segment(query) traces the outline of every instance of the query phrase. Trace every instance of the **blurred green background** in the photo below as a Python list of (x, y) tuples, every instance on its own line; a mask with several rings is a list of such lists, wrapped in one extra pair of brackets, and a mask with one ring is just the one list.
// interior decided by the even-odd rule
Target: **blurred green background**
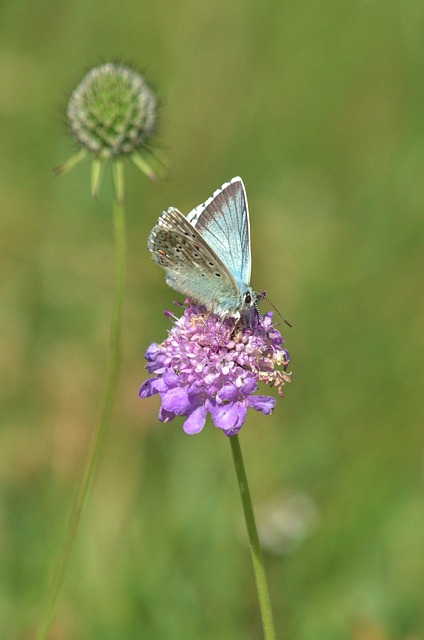
[(33, 639), (53, 566), (64, 538), (69, 514), (104, 391), (110, 313), (115, 279), (110, 179), (106, 179), (97, 203), (89, 195), (89, 161), (59, 179), (50, 170), (68, 158), (73, 148), (62, 119), (67, 97), (89, 67), (116, 58), (142, 69), (161, 97), (162, 109), (157, 144), (169, 159), (169, 178), (153, 185), (129, 164), (127, 174), (129, 260), (125, 301), (122, 370), (117, 401), (93, 489), (82, 522), (50, 638), (57, 640), (117, 639), (252, 640), (262, 637), (254, 583), (229, 445), (224, 435), (209, 423), (201, 436), (185, 436), (179, 419), (165, 426), (157, 422), (158, 399), (138, 400), (138, 387), (145, 377), (143, 352), (150, 342), (163, 340), (170, 322), (162, 315), (176, 297), (146, 250), (146, 237), (161, 211), (172, 203), (186, 213), (234, 175), (242, 175), (250, 201), (254, 288), (267, 294), (295, 326), (283, 328), (295, 378), (271, 418), (252, 413), (240, 436), (259, 521), (279, 638), (294, 640), (416, 640), (424, 638), (423, 349), (424, 3), (414, 0), (256, 2), (249, 0), (134, 2), (71, 2), (1, 0), (0, 9), (1, 354), (0, 507), (0, 639)]

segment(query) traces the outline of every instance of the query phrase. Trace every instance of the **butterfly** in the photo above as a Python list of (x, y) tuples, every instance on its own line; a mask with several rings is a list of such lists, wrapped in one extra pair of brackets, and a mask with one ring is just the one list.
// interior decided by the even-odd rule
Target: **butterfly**
[(171, 207), (165, 210), (160, 216), (148, 239), (148, 246), (153, 258), (165, 271), (167, 285), (189, 298), (191, 302), (201, 305), (222, 318), (231, 317), (250, 317), (254, 311), (261, 296), (250, 288), (251, 264), (250, 229), (247, 199), (244, 185), (241, 177), (235, 177), (213, 193), (211, 197), (202, 204), (193, 209), (186, 217), (178, 209)]

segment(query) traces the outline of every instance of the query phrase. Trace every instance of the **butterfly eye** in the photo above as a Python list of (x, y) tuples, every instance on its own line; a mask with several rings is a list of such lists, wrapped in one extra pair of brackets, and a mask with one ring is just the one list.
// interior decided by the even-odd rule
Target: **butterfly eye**
[(252, 301), (251, 293), (247, 292), (244, 297), (244, 300), (246, 304), (250, 304)]

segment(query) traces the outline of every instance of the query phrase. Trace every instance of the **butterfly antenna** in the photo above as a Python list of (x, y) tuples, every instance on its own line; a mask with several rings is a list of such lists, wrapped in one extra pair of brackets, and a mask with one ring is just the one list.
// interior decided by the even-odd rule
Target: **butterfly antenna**
[(270, 305), (270, 306), (274, 309), (284, 322), (285, 324), (291, 328), (292, 328), (292, 324), (285, 318), (275, 306), (264, 293), (262, 296), (263, 300), (264, 298)]

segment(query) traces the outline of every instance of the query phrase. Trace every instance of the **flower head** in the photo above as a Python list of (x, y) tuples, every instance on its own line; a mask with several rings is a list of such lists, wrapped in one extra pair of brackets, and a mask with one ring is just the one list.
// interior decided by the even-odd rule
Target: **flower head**
[(155, 129), (157, 100), (155, 95), (147, 84), (142, 75), (122, 64), (107, 63), (91, 70), (83, 79), (72, 94), (68, 104), (67, 113), (70, 130), (75, 140), (89, 151), (107, 158), (124, 154), (130, 154), (144, 145), (152, 135)]
[(136, 166), (152, 179), (156, 177), (154, 172), (140, 152), (146, 150), (146, 145), (155, 133), (157, 118), (157, 97), (141, 74), (124, 64), (108, 62), (90, 70), (72, 93), (67, 106), (67, 119), (70, 132), (80, 150), (63, 165), (57, 169), (58, 174), (67, 171), (89, 153), (93, 154), (92, 173), (92, 191), (95, 196), (98, 190), (103, 169), (107, 160), (126, 156), (130, 158)]
[(199, 433), (203, 428), (209, 412), (215, 425), (223, 430), (227, 436), (235, 435), (244, 424), (249, 407), (266, 414), (272, 413), (276, 403), (275, 397), (255, 394), (261, 381), (272, 387), (276, 387), (281, 397), (283, 385), (291, 380), (290, 374), (285, 370), (290, 360), (289, 354), (282, 346), (282, 336), (272, 323), (272, 313), (267, 314), (252, 328), (233, 318), (222, 319), (198, 306), (190, 305), (175, 323), (164, 342), (151, 344), (146, 351), (147, 369), (154, 376), (143, 383), (139, 392), (141, 399), (158, 393), (161, 398), (159, 421), (167, 422), (178, 416), (185, 416), (184, 431), (189, 434)]

